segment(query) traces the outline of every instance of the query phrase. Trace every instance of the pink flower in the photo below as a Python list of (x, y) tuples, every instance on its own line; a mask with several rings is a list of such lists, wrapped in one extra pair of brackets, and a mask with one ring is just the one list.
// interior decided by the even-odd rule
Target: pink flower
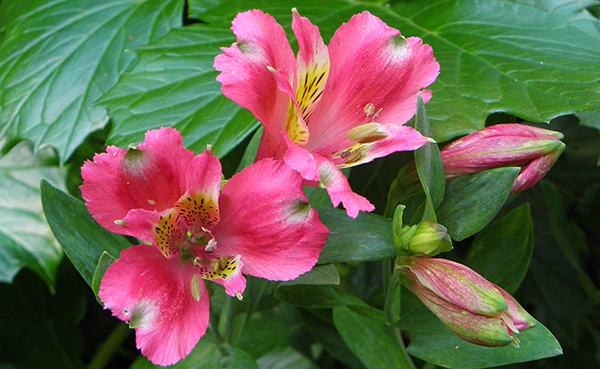
[(201, 279), (207, 279), (224, 285), (227, 294), (241, 298), (246, 282), (242, 273), (273, 280), (291, 280), (308, 271), (315, 265), (328, 235), (328, 230), (320, 221), (317, 213), (310, 207), (302, 190), (302, 177), (282, 161), (262, 160), (234, 176), (221, 188), (221, 165), (209, 150), (195, 157), (193, 152), (183, 148), (182, 138), (178, 132), (168, 127), (147, 132), (145, 142), (132, 149), (107, 148), (107, 153), (96, 155), (93, 162), (86, 162), (82, 170), (84, 182), (81, 189), (90, 213), (104, 227), (114, 232), (135, 237), (147, 243), (124, 250), (117, 261), (108, 269), (102, 281), (99, 295), (106, 308), (135, 329), (137, 346), (155, 364), (170, 365), (186, 357), (206, 331), (209, 317), (209, 302), (207, 290)]
[(282, 27), (270, 16), (258, 10), (241, 13), (234, 19), (232, 29), (239, 40), (215, 58), (215, 68), (222, 72), (216, 79), (221, 82), (224, 95), (251, 111), (265, 127), (256, 160), (270, 157), (283, 159), (307, 180), (321, 183), (327, 190), (335, 207), (341, 202), (350, 216), (356, 217), (359, 211), (371, 211), (375, 208), (367, 199), (354, 193), (340, 169), (364, 163), (397, 151), (417, 149), (432, 140), (403, 125), (415, 114), (418, 94), (427, 102), (431, 97), (431, 92), (420, 90), (433, 83), (439, 72), (439, 65), (433, 56), (432, 49), (416, 36), (406, 39), (397, 31), (366, 11), (354, 16), (337, 30), (331, 40), (329, 46), (325, 45), (317, 27), (293, 9), (292, 29), (298, 41), (299, 51), (295, 58)]
[(486, 346), (504, 346), (510, 344), (518, 346), (520, 341), (513, 335), (535, 326), (535, 319), (509, 294), (499, 287), (493, 284), (466, 266), (449, 260), (424, 256), (419, 256), (397, 260), (396, 271), (402, 282), (453, 332), (459, 337), (474, 344)]

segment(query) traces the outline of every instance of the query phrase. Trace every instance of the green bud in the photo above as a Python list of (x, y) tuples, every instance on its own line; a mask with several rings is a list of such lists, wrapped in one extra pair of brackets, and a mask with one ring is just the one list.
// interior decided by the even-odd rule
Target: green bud
[(434, 256), (444, 252), (449, 252), (452, 248), (452, 242), (450, 236), (448, 235), (446, 227), (440, 224), (428, 221), (423, 221), (418, 226), (414, 235), (410, 240), (409, 247), (409, 251), (415, 254), (424, 254), (430, 256)]

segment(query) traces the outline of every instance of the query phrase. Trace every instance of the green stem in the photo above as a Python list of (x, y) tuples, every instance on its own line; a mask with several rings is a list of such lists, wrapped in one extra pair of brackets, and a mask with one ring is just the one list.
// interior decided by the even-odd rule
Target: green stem
[(101, 369), (105, 367), (111, 359), (117, 349), (121, 346), (122, 342), (126, 339), (130, 332), (129, 328), (126, 324), (122, 323), (117, 325), (113, 330), (108, 337), (102, 344), (95, 355), (92, 359), (88, 366), (88, 369)]
[(387, 324), (390, 326), (394, 326), (399, 322), (400, 318), (400, 290), (401, 286), (397, 277), (391, 273), (387, 273), (390, 274), (389, 283), (384, 304), (384, 312), (385, 310)]
[(248, 308), (245, 315), (243, 320), (233, 336), (231, 342), (232, 346), (236, 346), (235, 345), (241, 336), (243, 330), (245, 326), (251, 317), (262, 297), (269, 283), (265, 281), (261, 281), (263, 285), (259, 288), (257, 296), (249, 303)]
[(399, 328), (397, 324), (400, 320), (400, 312), (401, 307), (400, 300), (401, 285), (399, 280), (390, 269), (384, 269), (384, 276), (386, 271), (388, 276), (384, 278), (388, 280), (387, 292), (384, 307), (388, 328), (391, 332), (401, 350), (404, 361), (402, 368), (405, 369), (417, 369), (407, 351)]
[(224, 309), (226, 314), (225, 321), (225, 328), (224, 335), (226, 342), (231, 343), (233, 334), (233, 322), (235, 315), (235, 303), (233, 297), (228, 297), (226, 300)]
[(209, 318), (209, 329), (216, 341), (220, 343), (224, 342), (224, 340), (222, 336), (219, 331), (219, 324), (216, 315), (210, 313)]

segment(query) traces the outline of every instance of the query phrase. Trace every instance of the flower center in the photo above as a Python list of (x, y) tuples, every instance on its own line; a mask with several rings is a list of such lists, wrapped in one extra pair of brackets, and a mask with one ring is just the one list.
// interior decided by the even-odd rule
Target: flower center
[(215, 203), (201, 192), (194, 195), (187, 194), (183, 196), (175, 206), (159, 218), (159, 224), (153, 229), (156, 236), (156, 243), (165, 257), (170, 258), (181, 250), (185, 243), (191, 242), (192, 248), (196, 248), (197, 244), (201, 243), (206, 235), (210, 236), (204, 243), (207, 253), (213, 250), (216, 244), (211, 234), (209, 229), (219, 222), (219, 212)]

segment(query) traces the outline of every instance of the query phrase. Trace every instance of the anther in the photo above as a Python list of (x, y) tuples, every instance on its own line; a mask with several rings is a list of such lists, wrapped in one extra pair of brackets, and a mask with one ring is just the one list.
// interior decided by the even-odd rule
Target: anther
[(210, 253), (212, 253), (217, 246), (217, 241), (214, 239), (210, 239), (208, 242), (208, 243), (205, 248), (205, 252)]
[(376, 133), (381, 126), (382, 125), (377, 123), (371, 122), (373, 123), (368, 123), (354, 128), (350, 130), (347, 134), (348, 140), (352, 141), (356, 141), (360, 142), (362, 140), (367, 138)]
[(227, 256), (228, 255), (222, 255), (219, 259), (219, 268), (222, 270), (226, 268), (229, 260)]

